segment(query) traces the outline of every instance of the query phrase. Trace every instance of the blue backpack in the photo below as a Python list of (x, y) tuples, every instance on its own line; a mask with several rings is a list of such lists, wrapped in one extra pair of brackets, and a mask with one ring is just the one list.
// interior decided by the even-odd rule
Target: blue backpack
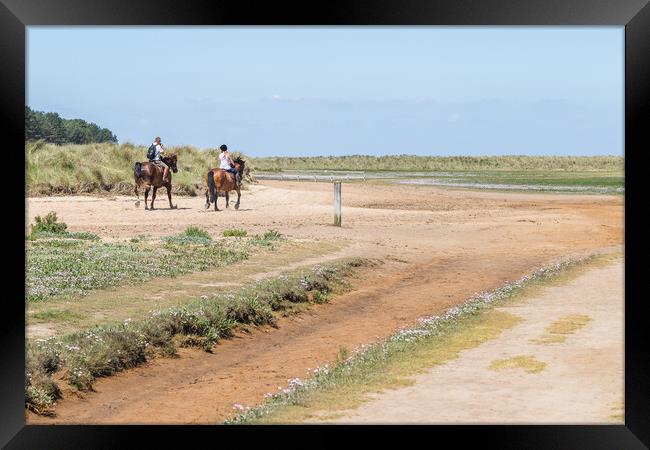
[(151, 161), (154, 159), (156, 152), (156, 145), (154, 144), (152, 144), (148, 149), (146, 157)]

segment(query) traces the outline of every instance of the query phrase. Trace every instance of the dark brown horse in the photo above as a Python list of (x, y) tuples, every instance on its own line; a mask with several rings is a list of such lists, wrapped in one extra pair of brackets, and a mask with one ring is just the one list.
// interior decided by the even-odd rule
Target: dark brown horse
[[(214, 202), (215, 211), (219, 211), (217, 204), (217, 200), (220, 192), (224, 192), (226, 200), (226, 208), (229, 208), (229, 192), (233, 190), (237, 191), (237, 201), (235, 205), (235, 209), (239, 209), (240, 201), (240, 187), (235, 185), (235, 174), (219, 168), (214, 168), (207, 173), (206, 180), (207, 188), (205, 193), (206, 199), (206, 209), (209, 209), (211, 203)], [(242, 181), (245, 167), (245, 161), (238, 157), (234, 159), (234, 167), (238, 172)]]
[[(153, 210), (157, 189), (163, 186), (166, 187), (169, 201), (170, 208), (174, 210), (177, 206), (172, 205), (171, 190), (172, 172), (177, 174), (177, 156), (172, 154), (161, 158), (164, 163), (168, 165), (171, 170), (169, 174), (169, 182), (163, 182), (163, 168), (151, 162), (136, 162), (134, 166), (134, 172), (135, 186), (134, 191), (138, 199), (135, 206), (139, 206), (139, 198), (138, 187), (145, 186), (145, 210), (149, 209)], [(152, 186), (153, 188), (152, 198), (150, 208), (147, 205), (148, 194)]]

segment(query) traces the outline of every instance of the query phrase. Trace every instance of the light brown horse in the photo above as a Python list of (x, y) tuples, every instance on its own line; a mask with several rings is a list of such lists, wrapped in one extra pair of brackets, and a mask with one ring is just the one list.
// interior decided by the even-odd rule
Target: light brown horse
[[(164, 163), (168, 165), (171, 170), (169, 174), (169, 182), (163, 182), (163, 168), (151, 162), (136, 162), (134, 166), (134, 172), (135, 186), (134, 191), (138, 199), (135, 206), (139, 206), (139, 198), (138, 187), (145, 186), (145, 210), (149, 209), (153, 210), (157, 189), (163, 186), (166, 187), (169, 201), (170, 209), (175, 209), (178, 207), (172, 204), (171, 191), (172, 187), (171, 183), (172, 177), (172, 172), (177, 174), (177, 156), (172, 154), (161, 158)], [(153, 188), (152, 198), (150, 208), (147, 205), (148, 194), (152, 186)]]
[[(226, 208), (229, 208), (229, 192), (233, 190), (237, 191), (237, 201), (235, 205), (235, 209), (239, 209), (240, 201), (240, 187), (235, 185), (235, 175), (220, 168), (214, 168), (207, 173), (206, 180), (207, 188), (205, 193), (206, 199), (206, 209), (209, 209), (211, 203), (214, 202), (215, 211), (219, 211), (217, 204), (217, 200), (220, 192), (224, 192), (226, 200)], [(243, 178), (245, 166), (245, 161), (238, 157), (234, 159), (234, 167), (240, 175), (240, 180), (244, 179)]]

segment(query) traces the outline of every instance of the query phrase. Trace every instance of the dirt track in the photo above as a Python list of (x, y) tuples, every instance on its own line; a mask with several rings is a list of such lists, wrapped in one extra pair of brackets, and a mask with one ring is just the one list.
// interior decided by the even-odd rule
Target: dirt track
[[(462, 352), (459, 358), (414, 378), (414, 385), (373, 395), (375, 399), (329, 423), (369, 423), (540, 424), (623, 424), (624, 385), (623, 318), (624, 300), (623, 289), (624, 273), (622, 259), (607, 267), (593, 269), (567, 284), (550, 287), (519, 305), (497, 308), (522, 318), (522, 323), (505, 332), (495, 340)], [(590, 319), (585, 327), (566, 337), (566, 341), (541, 344), (535, 339), (545, 334), (544, 329), (552, 322), (573, 315), (581, 315)], [(498, 371), (490, 369), (491, 362), (501, 358), (519, 357), (525, 354), (547, 365), (537, 373), (515, 368)]]
[[(108, 238), (125, 238), (137, 234), (164, 235), (179, 232), (191, 225), (200, 225), (216, 235), (223, 229), (236, 226), (258, 233), (272, 227), (291, 237), (343, 241), (349, 244), (339, 255), (362, 256), (384, 259), (386, 263), (355, 281), (356, 289), (326, 305), (317, 306), (301, 316), (281, 320), (278, 329), (262, 329), (219, 344), (213, 354), (183, 349), (180, 359), (158, 359), (142, 367), (97, 381), (94, 392), (79, 400), (69, 395), (57, 404), (57, 418), (28, 416), (29, 423), (215, 423), (235, 413), (233, 403), (251, 406), (262, 401), (264, 394), (286, 386), (289, 378), (305, 376), (306, 370), (332, 360), (342, 345), (349, 349), (387, 335), (423, 315), (439, 312), (479, 291), (495, 288), (555, 259), (620, 248), (623, 242), (623, 197), (618, 197), (455, 191), (425, 186), (390, 186), (367, 184), (343, 184), (343, 227), (332, 227), (332, 186), (328, 183), (288, 183), (267, 181), (242, 194), (241, 210), (204, 211), (204, 198), (175, 197), (179, 210), (145, 211), (134, 207), (134, 198), (61, 197), (28, 199), (27, 221), (31, 224), (34, 216), (54, 210), (71, 231), (87, 230)], [(159, 198), (158, 207), (166, 206), (166, 198)]]

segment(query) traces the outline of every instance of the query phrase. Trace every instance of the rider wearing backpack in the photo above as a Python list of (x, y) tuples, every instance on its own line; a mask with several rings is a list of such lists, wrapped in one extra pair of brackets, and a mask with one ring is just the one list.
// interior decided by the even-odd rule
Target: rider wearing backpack
[(154, 164), (163, 168), (163, 181), (168, 184), (169, 180), (168, 175), (169, 171), (169, 167), (163, 162), (161, 158), (161, 154), (164, 153), (164, 148), (161, 142), (161, 137), (156, 137), (151, 145), (148, 150), (147, 154), (147, 158)]

